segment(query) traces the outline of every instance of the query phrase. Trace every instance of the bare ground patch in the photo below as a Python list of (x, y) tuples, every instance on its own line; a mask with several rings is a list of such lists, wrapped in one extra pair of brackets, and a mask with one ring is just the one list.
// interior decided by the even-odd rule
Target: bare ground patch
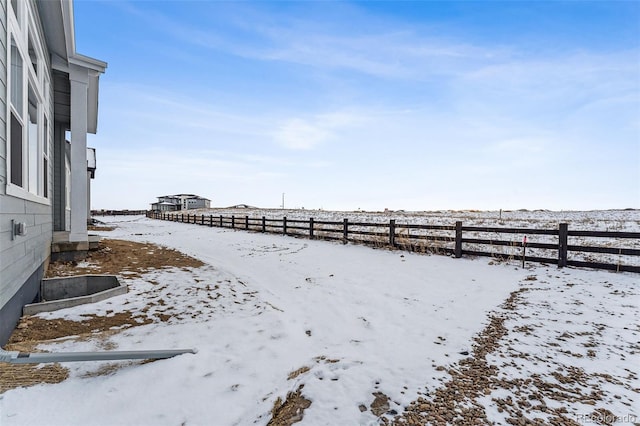
[(311, 406), (311, 401), (305, 398), (302, 394), (303, 385), (301, 384), (296, 391), (290, 392), (287, 394), (287, 398), (283, 401), (280, 397), (277, 398), (271, 411), (272, 417), (267, 426), (290, 426), (302, 420), (304, 415), (304, 410)]
[(45, 383), (59, 383), (67, 379), (69, 375), (69, 371), (58, 363), (39, 366), (29, 364), (17, 365), (4, 365), (0, 364), (0, 394), (4, 393), (5, 391), (19, 387), (27, 387)]
[(122, 312), (107, 316), (96, 316), (98, 315), (85, 316), (82, 322), (63, 319), (45, 319), (34, 316), (27, 316), (22, 318), (18, 326), (11, 336), (8, 345), (29, 342), (41, 342), (71, 336), (87, 336), (104, 332), (114, 328), (121, 330), (135, 326), (148, 324), (153, 321), (145, 316), (135, 316), (129, 312)]
[(128, 277), (138, 277), (142, 274), (151, 270), (173, 267), (187, 268), (191, 267), (195, 268), (203, 266), (204, 263), (192, 257), (186, 255), (176, 250), (149, 243), (142, 243), (112, 239), (103, 239), (100, 243), (100, 249), (90, 252), (85, 260), (81, 262), (55, 262), (50, 264), (46, 276), (47, 278), (88, 274), (107, 274), (122, 275)]

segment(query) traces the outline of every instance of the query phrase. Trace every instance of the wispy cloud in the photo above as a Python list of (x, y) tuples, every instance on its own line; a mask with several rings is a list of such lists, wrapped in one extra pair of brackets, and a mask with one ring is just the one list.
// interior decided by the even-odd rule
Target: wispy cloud
[(327, 140), (331, 134), (329, 130), (318, 125), (302, 119), (294, 118), (284, 123), (275, 135), (275, 139), (283, 146), (290, 149), (299, 150), (305, 150), (310, 149)]
[(307, 118), (302, 118), (296, 117), (285, 120), (274, 133), (273, 136), (276, 142), (283, 147), (294, 150), (309, 150), (314, 148), (321, 144), (336, 138), (339, 133), (343, 132), (348, 128), (360, 125), (368, 119), (362, 115), (346, 112), (334, 112), (330, 113), (322, 114)]

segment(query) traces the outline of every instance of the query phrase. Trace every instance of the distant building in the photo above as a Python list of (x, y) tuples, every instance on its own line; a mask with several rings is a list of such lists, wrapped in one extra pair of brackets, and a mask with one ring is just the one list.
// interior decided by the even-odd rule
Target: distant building
[(174, 211), (203, 208), (210, 208), (210, 201), (209, 199), (192, 194), (177, 194), (175, 195), (159, 196), (157, 202), (151, 204), (153, 211), (158, 211), (163, 212), (170, 211)]

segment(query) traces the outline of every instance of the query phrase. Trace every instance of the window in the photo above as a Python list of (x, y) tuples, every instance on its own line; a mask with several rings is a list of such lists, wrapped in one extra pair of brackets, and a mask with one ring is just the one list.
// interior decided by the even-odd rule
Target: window
[(11, 0), (11, 8), (14, 14), (9, 14), (7, 22), (11, 44), (8, 54), (9, 67), (7, 88), (10, 101), (6, 119), (9, 140), (7, 165), (10, 178), (7, 187), (7, 194), (39, 202), (48, 203), (49, 145), (49, 123), (47, 119), (50, 96), (48, 92), (50, 88), (48, 80), (41, 68), (45, 65), (41, 42), (35, 29), (35, 14), (31, 11), (32, 3)]
[(38, 166), (39, 152), (38, 147), (39, 143), (38, 126), (38, 104), (36, 96), (32, 89), (31, 85), (29, 85), (28, 96), (28, 115), (27, 138), (28, 143), (27, 147), (28, 159), (28, 190), (33, 193), (38, 193)]
[(12, 36), (11, 55), (11, 103), (15, 110), (21, 115), (23, 104), (23, 61), (14, 38)]
[(10, 88), (11, 92), (10, 113), (10, 136), (11, 140), (10, 147), (11, 159), (10, 163), (11, 169), (11, 183), (18, 186), (23, 186), (23, 156), (22, 142), (23, 128), (22, 123), (23, 95), (23, 65), (22, 58), (16, 44), (14, 37), (11, 37), (11, 81)]
[(48, 166), (49, 162), (49, 129), (48, 120), (46, 116), (43, 119), (43, 150), (42, 157), (43, 155), (42, 178), (42, 195), (44, 198), (48, 198), (48, 176), (49, 170)]
[(12, 112), (11, 115), (11, 141), (10, 145), (11, 151), (11, 159), (10, 163), (11, 169), (11, 183), (18, 186), (22, 186), (22, 128), (21, 124)]
[(33, 71), (37, 76), (38, 72), (38, 56), (36, 52), (35, 48), (33, 44), (33, 38), (31, 34), (32, 33), (29, 33), (28, 40), (28, 53), (30, 58), (31, 64), (33, 68)]

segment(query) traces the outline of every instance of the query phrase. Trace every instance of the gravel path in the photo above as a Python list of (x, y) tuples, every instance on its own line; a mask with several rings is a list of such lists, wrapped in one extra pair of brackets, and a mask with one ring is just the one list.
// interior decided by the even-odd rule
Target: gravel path
[(490, 316), (488, 326), (476, 337), (469, 357), (446, 369), (451, 377), (437, 389), (427, 390), (399, 416), (381, 418), (383, 424), (414, 425), (435, 424), (478, 425), (497, 424), (526, 425), (640, 424), (640, 384), (637, 361), (640, 350), (639, 292), (630, 275), (607, 274), (611, 277), (595, 285), (579, 278), (580, 274), (566, 274), (554, 269), (538, 269), (521, 289), (512, 293), (502, 306)]

